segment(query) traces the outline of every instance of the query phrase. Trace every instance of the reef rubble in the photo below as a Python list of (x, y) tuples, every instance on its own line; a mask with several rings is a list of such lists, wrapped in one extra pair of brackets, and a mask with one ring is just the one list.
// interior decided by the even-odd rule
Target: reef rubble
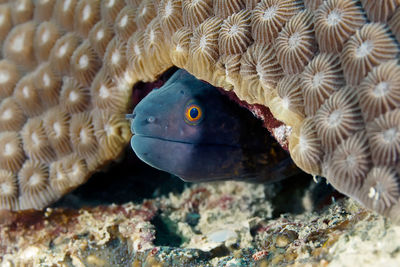
[(144, 200), (139, 203), (114, 204), (76, 209), (58, 207), (46, 209), (42, 211), (2, 211), (0, 218), (0, 252), (1, 266), (352, 266), (356, 264), (364, 266), (375, 266), (379, 265), (394, 266), (400, 261), (400, 226), (394, 224), (388, 219), (367, 210), (353, 200), (345, 197), (333, 198), (316, 201), (312, 195), (326, 184), (322, 181), (316, 184), (312, 181), (299, 191), (292, 193), (296, 197), (290, 198), (282, 196), (291, 202), (297, 200), (302, 208), (276, 214), (275, 210), (284, 209), (279, 195), (284, 193), (279, 184), (265, 185), (229, 181), (189, 185), (180, 193), (171, 193)]

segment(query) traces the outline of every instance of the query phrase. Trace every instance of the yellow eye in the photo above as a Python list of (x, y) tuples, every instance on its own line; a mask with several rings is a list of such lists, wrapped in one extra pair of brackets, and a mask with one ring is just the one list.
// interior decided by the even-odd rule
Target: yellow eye
[(187, 123), (191, 124), (195, 124), (199, 122), (202, 117), (202, 110), (199, 105), (193, 104), (188, 104), (185, 110), (185, 119)]

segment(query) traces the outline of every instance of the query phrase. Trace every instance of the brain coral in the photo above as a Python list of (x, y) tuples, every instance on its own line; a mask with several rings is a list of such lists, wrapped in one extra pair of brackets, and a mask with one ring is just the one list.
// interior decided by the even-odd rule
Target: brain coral
[(138, 81), (149, 82), (173, 65), (186, 69), (196, 76), (226, 90), (231, 90), (242, 100), (250, 104), (256, 103), (268, 107), (273, 115), (287, 126), (290, 152), (296, 164), (310, 174), (323, 176), (340, 191), (358, 200), (366, 206), (400, 221), (400, 67), (398, 63), (400, 27), (400, 0), (390, 0), (378, 5), (368, 0), (285, 1), (265, 0), (152, 0), (74, 0), (70, 1), (54, 0), (11, 0), (0, 2), (0, 207), (14, 210), (44, 207), (87, 180), (92, 173), (119, 156), (130, 137), (128, 123), (123, 116), (130, 107), (129, 101), (133, 85)]

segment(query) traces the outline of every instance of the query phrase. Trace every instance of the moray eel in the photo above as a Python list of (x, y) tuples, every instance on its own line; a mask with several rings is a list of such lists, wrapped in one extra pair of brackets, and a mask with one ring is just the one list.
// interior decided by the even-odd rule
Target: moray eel
[(289, 176), (293, 168), (293, 164), (287, 152), (282, 149), (263, 126), (261, 121), (253, 116), (251, 112), (237, 105), (211, 85), (194, 77), (186, 71), (181, 69), (174, 73), (168, 81), (159, 89), (155, 89), (142, 99), (131, 114), (126, 116), (131, 119), (131, 130), (133, 134), (131, 141), (131, 147), (140, 159), (153, 167), (170, 173), (186, 181), (204, 181), (233, 179), (251, 181), (275, 181)]

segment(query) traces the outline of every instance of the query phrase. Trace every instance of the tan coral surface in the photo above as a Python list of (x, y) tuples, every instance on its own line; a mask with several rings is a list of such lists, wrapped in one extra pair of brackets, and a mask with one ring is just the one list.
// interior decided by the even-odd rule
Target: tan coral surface
[(20, 1), (11, 1), (0, 5), (0, 34), (2, 58), (0, 62), (0, 206), (9, 209), (42, 208), (82, 183), (96, 170), (119, 155), (130, 136), (128, 124), (122, 116), (128, 107), (132, 86), (139, 81), (153, 81), (164, 71), (173, 65), (186, 69), (198, 77), (227, 90), (232, 90), (247, 103), (258, 103), (270, 108), (273, 115), (290, 127), (289, 149), (296, 164), (310, 174), (325, 176), (338, 190), (354, 198), (370, 208), (396, 219), (400, 219), (400, 182), (399, 178), (400, 130), (398, 110), (400, 106), (400, 68), (398, 60), (399, 46), (400, 0), (385, 1), (378, 5), (366, 0), (289, 1), (265, 0), (260, 1), (178, 0), (141, 0)]

